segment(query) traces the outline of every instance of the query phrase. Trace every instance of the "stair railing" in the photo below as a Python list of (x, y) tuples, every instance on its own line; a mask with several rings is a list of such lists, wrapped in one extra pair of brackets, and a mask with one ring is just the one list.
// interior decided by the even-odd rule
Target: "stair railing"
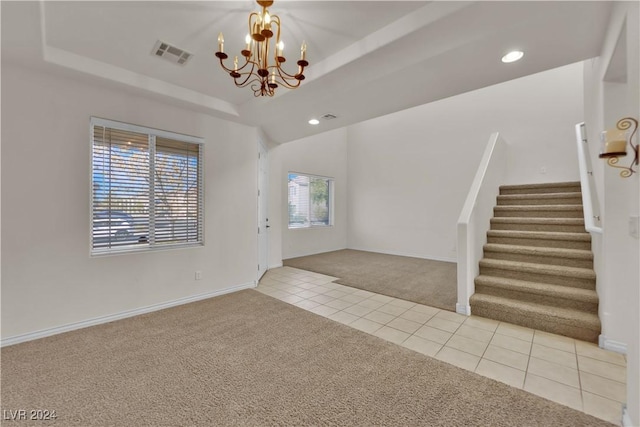
[(595, 223), (600, 221), (600, 216), (595, 213), (593, 191), (592, 185), (593, 175), (588, 149), (588, 145), (586, 137), (586, 131), (584, 122), (575, 125), (576, 140), (578, 153), (579, 170), (580, 176), (581, 188), (585, 226), (586, 231), (591, 233), (602, 234), (603, 229)]
[(467, 315), (471, 314), (469, 299), (475, 291), (475, 279), (479, 273), (479, 262), (483, 255), (483, 249), (498, 194), (500, 185), (504, 183), (507, 165), (507, 144), (497, 131), (491, 135), (460, 215), (457, 224), (457, 252), (458, 256), (457, 271), (457, 297), (456, 312)]

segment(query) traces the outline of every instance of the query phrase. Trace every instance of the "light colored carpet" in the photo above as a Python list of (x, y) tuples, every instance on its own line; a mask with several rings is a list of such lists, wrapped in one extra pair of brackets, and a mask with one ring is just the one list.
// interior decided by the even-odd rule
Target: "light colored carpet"
[(373, 292), (451, 311), (455, 311), (455, 307), (457, 299), (457, 280), (456, 263), (431, 260), (347, 249), (285, 260), (284, 265), (340, 278), (337, 283)]
[[(292, 426), (314, 425), (419, 426), (606, 426), (606, 422), (520, 390), (433, 359), (251, 290), (236, 293), (1, 349), (2, 409), (55, 409), (59, 419), (54, 423), (35, 421), (30, 425), (89, 426), (158, 426), (269, 425)], [(26, 425), (30, 423), (5, 421), (5, 425)]]

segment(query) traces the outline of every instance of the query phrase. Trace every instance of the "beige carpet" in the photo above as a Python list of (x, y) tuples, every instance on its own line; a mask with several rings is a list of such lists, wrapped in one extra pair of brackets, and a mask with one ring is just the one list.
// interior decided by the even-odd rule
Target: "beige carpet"
[(436, 261), (418, 258), (391, 255), (346, 249), (330, 252), (284, 260), (284, 265), (328, 275), (340, 278), (337, 283), (369, 291), (447, 310), (454, 311), (457, 299), (457, 263)]
[[(269, 425), (292, 426), (312, 425), (463, 426), (604, 426), (609, 424), (588, 415), (414, 352), (251, 290), (241, 292), (1, 349), (2, 410), (33, 409), (56, 410), (58, 426), (160, 426)], [(21, 426), (29, 422), (4, 421), (2, 425)], [(35, 421), (31, 425), (49, 425), (54, 423)]]

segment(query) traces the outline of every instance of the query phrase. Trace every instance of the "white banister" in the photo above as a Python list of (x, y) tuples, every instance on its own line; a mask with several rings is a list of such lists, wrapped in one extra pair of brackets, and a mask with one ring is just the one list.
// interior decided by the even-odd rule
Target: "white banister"
[(590, 161), (584, 123), (575, 124), (576, 141), (577, 145), (580, 179), (581, 184), (584, 218), (586, 231), (593, 233), (602, 234), (602, 228), (596, 225), (596, 221), (601, 218), (594, 213), (594, 203), (590, 177), (593, 175), (590, 168)]
[(483, 246), (486, 241), (486, 235), (489, 228), (500, 185), (504, 183), (507, 164), (507, 144), (497, 132), (491, 135), (457, 223), (457, 251), (458, 255), (457, 272), (457, 298), (456, 311), (461, 314), (471, 315), (469, 299), (475, 291), (474, 281), (479, 273), (479, 262), (483, 255)]

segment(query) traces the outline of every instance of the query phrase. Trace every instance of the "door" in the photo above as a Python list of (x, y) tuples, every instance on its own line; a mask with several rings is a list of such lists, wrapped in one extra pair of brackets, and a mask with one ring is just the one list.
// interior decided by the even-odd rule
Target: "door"
[(267, 151), (261, 141), (258, 141), (258, 231), (258, 272), (257, 277), (258, 281), (268, 269), (268, 233), (269, 227), (268, 212), (268, 158)]

